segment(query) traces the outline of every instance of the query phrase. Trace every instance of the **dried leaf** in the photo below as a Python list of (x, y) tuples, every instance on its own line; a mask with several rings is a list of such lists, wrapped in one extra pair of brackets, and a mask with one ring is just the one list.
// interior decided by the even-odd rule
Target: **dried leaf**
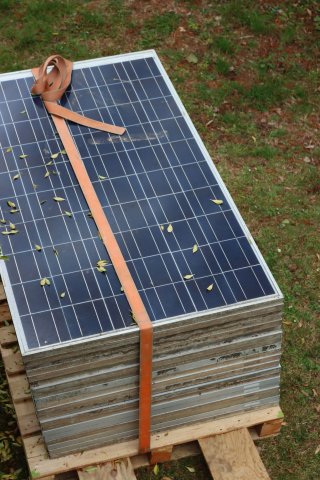
[(124, 292), (124, 288), (121, 286), (120, 291), (123, 292)]
[(61, 197), (53, 197), (53, 200), (57, 201), (55, 202), (60, 202), (65, 201), (65, 199)]
[(52, 170), (51, 173), (54, 175), (60, 175), (59, 171)]
[(24, 110), (19, 113), (21, 114), (25, 114), (26, 112), (26, 110)]
[(61, 298), (64, 298), (66, 294), (66, 292), (62, 292), (60, 295)]
[(16, 227), (13, 223), (9, 222), (9, 225), (11, 230), (15, 230), (16, 228)]
[(189, 472), (194, 473), (195, 473), (195, 468), (187, 466), (186, 467), (186, 468)]
[(156, 477), (159, 473), (159, 468), (158, 464), (156, 464), (153, 469), (153, 472)]
[(15, 229), (11, 229), (11, 234), (15, 234), (19, 233), (19, 230)]
[(53, 165), (53, 161), (51, 160), (44, 165), (49, 166)]
[(130, 309), (130, 315), (134, 323), (135, 322), (136, 324), (136, 319), (134, 314)]
[(6, 220), (4, 219), (0, 219), (0, 223), (5, 224), (6, 222)]
[(105, 273), (106, 271), (106, 269), (105, 268), (101, 266), (98, 266), (96, 267), (99, 272), (101, 273)]
[(320, 444), (319, 444), (316, 449), (315, 452), (316, 456), (319, 452), (320, 454)]
[(35, 250), (37, 251), (41, 251), (42, 249), (43, 248), (39, 245), (35, 244)]
[(186, 280), (192, 279), (194, 276), (194, 274), (187, 274), (182, 277)]
[(160, 225), (160, 230), (164, 231), (164, 226), (162, 225)]
[(97, 267), (105, 267), (108, 263), (108, 261), (106, 260), (99, 260), (97, 263)]
[(45, 172), (44, 178), (46, 178), (50, 176), (50, 171), (46, 171), (46, 174)]
[(198, 58), (194, 53), (190, 53), (187, 57), (186, 60), (190, 63), (194, 63), (194, 64), (198, 63)]
[(103, 175), (98, 175), (98, 178), (101, 180), (105, 180), (109, 177), (101, 176)]
[(49, 279), (45, 277), (40, 280), (40, 284), (41, 286), (50, 285), (51, 283)]
[(173, 232), (173, 227), (170, 223), (167, 228), (167, 230), (169, 233)]
[(212, 291), (213, 289), (214, 284), (213, 283), (211, 284), (207, 287), (207, 291)]
[(9, 257), (4, 255), (0, 255), (0, 260), (7, 261), (9, 261)]
[(58, 252), (56, 248), (54, 246), (53, 249), (53, 253), (57, 256), (58, 256)]
[(93, 218), (93, 216), (91, 212), (89, 212), (88, 215), (89, 218)]
[(13, 213), (11, 214), (19, 212), (21, 210), (17, 209), (13, 209), (9, 211), (11, 212), (9, 213)]
[(12, 208), (16, 208), (16, 207), (15, 203), (11, 201), (7, 201), (7, 205)]
[(47, 200), (42, 200), (39, 202), (41, 206), (42, 205), (47, 202), (45, 201)]
[(6, 153), (8, 153), (12, 152), (13, 148), (12, 150), (12, 147), (8, 147), (6, 150)]
[(59, 153), (62, 155), (66, 155), (67, 154), (66, 150), (61, 150)]
[(20, 178), (20, 174), (17, 174), (11, 178), (14, 180), (16, 180)]
[(51, 154), (51, 158), (54, 159), (56, 159), (58, 157), (59, 153), (60, 152), (53, 154)]
[(215, 199), (210, 200), (214, 203), (214, 204), (219, 205), (223, 204), (223, 200)]
[(25, 154), (21, 154), (20, 156), (19, 154), (19, 158), (23, 159), (28, 157), (29, 156)]
[(198, 251), (198, 247), (196, 243), (193, 247), (192, 252), (195, 253)]
[(9, 235), (13, 232), (9, 231), (5, 230), (6, 231), (2, 231), (1, 234), (4, 235)]
[(64, 211), (64, 214), (68, 216), (68, 217), (72, 217), (72, 213), (68, 211)]

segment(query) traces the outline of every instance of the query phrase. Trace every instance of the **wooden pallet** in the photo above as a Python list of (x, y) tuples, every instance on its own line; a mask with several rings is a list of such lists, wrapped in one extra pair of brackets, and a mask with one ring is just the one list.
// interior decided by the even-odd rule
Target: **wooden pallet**
[(191, 426), (176, 428), (164, 433), (153, 434), (151, 438), (151, 452), (150, 456), (138, 454), (138, 440), (129, 441), (54, 459), (49, 459), (44, 445), (31, 396), (27, 379), (14, 328), (2, 285), (0, 284), (0, 347), (10, 390), (25, 451), (31, 477), (46, 480), (64, 480), (75, 478), (82, 480), (136, 480), (134, 470), (140, 467), (202, 453), (215, 480), (266, 480), (270, 478), (261, 460), (253, 440), (270, 436), (279, 433), (283, 419), (283, 414), (279, 407), (275, 407), (239, 414), (237, 416), (199, 423)]

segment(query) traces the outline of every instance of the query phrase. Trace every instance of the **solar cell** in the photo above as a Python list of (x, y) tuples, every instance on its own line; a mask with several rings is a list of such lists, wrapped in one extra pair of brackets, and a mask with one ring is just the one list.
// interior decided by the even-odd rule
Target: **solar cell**
[[(98, 120), (124, 126), (127, 132), (121, 137), (69, 123), (70, 131), (152, 321), (158, 321), (198, 313), (267, 297), (279, 297), (280, 293), (221, 179), (154, 51), (76, 63), (72, 76), (72, 83), (60, 103), (69, 109)], [(0, 215), (6, 222), (1, 224), (0, 242), (3, 255), (9, 256), (9, 262), (1, 262), (1, 274), (12, 291), (11, 301), (20, 333), (23, 351), (126, 328), (132, 325), (130, 309), (113, 267), (109, 262), (104, 273), (96, 269), (99, 259), (109, 259), (87, 205), (51, 119), (40, 99), (29, 94), (34, 77), (28, 72), (0, 76)], [(45, 277), (51, 284), (41, 287), (40, 282)]]

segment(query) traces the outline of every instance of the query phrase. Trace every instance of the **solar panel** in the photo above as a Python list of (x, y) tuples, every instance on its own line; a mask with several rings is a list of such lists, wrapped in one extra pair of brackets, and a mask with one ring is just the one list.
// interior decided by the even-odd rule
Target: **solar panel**
[[(69, 123), (70, 131), (150, 317), (153, 322), (175, 320), (269, 299), (281, 298), (281, 294), (169, 79), (154, 51), (143, 52), (75, 63), (72, 82), (61, 102), (63, 106), (94, 119), (126, 127), (124, 136), (117, 136)], [(29, 71), (0, 75), (0, 218), (6, 221), (0, 224), (1, 254), (9, 257), (9, 261), (0, 263), (22, 351), (28, 352), (122, 329), (135, 328), (127, 301), (96, 227), (58, 135), (41, 99), (30, 95), (33, 78)], [(108, 260), (105, 273), (97, 271), (97, 261)], [(41, 279), (48, 279), (50, 285), (40, 286)]]

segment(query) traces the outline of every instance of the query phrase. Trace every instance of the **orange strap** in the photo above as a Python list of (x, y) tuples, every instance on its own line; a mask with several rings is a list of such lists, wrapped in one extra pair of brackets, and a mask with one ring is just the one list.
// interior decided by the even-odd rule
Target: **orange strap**
[[(36, 80), (32, 88), (32, 94), (40, 94), (48, 111), (51, 115), (85, 198), (117, 274), (134, 316), (140, 330), (140, 374), (139, 397), (139, 449), (142, 454), (150, 451), (151, 412), (152, 386), (152, 359), (153, 329), (151, 321), (127, 266), (112, 230), (90, 180), (89, 176), (66, 124), (65, 119), (90, 127), (121, 135), (125, 132), (124, 128), (106, 124), (79, 115), (61, 106), (55, 102), (61, 98), (71, 81), (72, 63), (58, 55), (53, 55), (46, 60), (43, 65), (32, 70)], [(49, 66), (53, 67), (48, 74), (47, 70)]]

